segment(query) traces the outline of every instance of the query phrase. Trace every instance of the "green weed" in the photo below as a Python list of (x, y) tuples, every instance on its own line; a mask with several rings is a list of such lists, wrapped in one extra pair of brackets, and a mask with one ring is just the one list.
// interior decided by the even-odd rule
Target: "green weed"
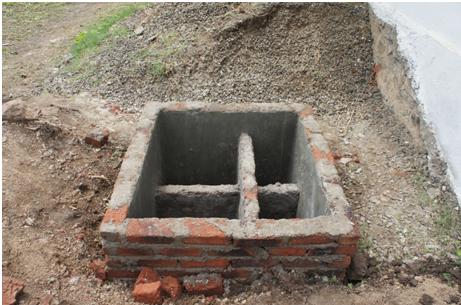
[(101, 45), (103, 41), (109, 37), (120, 37), (128, 34), (128, 30), (126, 28), (119, 26), (114, 26), (118, 23), (133, 14), (140, 9), (145, 7), (145, 4), (130, 4), (117, 9), (112, 13), (102, 18), (97, 22), (78, 34), (75, 39), (72, 47), (71, 52), (75, 59), (79, 58), (84, 54), (92, 51)]
[(369, 235), (368, 231), (368, 227), (366, 224), (362, 224), (360, 227), (360, 234), (361, 236), (359, 240), (358, 245), (359, 249), (364, 250), (369, 250), (372, 246), (373, 245), (371, 237)]
[(160, 36), (152, 46), (138, 51), (132, 56), (132, 60), (148, 63), (148, 67), (147, 72), (151, 75), (156, 78), (162, 77), (167, 75), (175, 64), (174, 58), (182, 52), (185, 48), (185, 42), (177, 32), (170, 32)]
[[(97, 68), (95, 63), (91, 61), (92, 56), (103, 49), (110, 49), (120, 39), (129, 35), (128, 28), (119, 23), (147, 5), (145, 4), (128, 4), (117, 7), (106, 15), (77, 35), (74, 40), (73, 44), (71, 48), (72, 59), (66, 67), (66, 71), (75, 72), (73, 78), (76, 80), (83, 79), (94, 73)], [(100, 80), (95, 80), (96, 84)]]
[(167, 72), (167, 68), (165, 63), (159, 61), (155, 61), (150, 64), (149, 71), (150, 74), (155, 77), (160, 77), (164, 76)]
[(128, 30), (119, 27), (112, 31), (111, 30), (112, 26), (130, 16), (140, 9), (144, 7), (144, 5), (135, 4), (131, 4), (126, 6), (121, 7), (111, 14), (102, 18), (94, 24), (90, 25), (85, 31), (79, 33), (75, 39), (71, 52), (75, 58), (79, 58), (83, 53), (88, 52), (100, 46), (105, 39), (111, 35), (118, 36), (128, 33)]

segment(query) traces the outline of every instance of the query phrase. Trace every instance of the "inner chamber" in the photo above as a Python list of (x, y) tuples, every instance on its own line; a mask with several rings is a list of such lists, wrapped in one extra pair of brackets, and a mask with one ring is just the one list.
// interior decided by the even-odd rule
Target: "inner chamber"
[(241, 113), (182, 111), (162, 111), (157, 118), (134, 199), (130, 207), (129, 216), (137, 218), (154, 217), (166, 218), (191, 217), (215, 217), (233, 219), (237, 218), (239, 195), (237, 183), (238, 144), (240, 135), (245, 132), (252, 138), (254, 150), (256, 170), (255, 174), (258, 185), (258, 197), (260, 208), (259, 217), (275, 219), (312, 217), (323, 209), (316, 209), (307, 192), (313, 193), (313, 181), (302, 181), (302, 179), (313, 179), (315, 175), (307, 173), (313, 170), (311, 158), (304, 132), (296, 114), (291, 112), (251, 112)]

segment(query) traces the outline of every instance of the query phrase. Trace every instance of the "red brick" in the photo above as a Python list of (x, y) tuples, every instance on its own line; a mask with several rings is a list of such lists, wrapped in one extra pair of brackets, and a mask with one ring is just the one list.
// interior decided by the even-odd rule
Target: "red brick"
[(117, 248), (116, 251), (116, 255), (121, 256), (148, 256), (153, 254), (153, 251), (150, 249), (146, 249), (126, 248)]
[(116, 248), (109, 248), (103, 247), (102, 249), (105, 255), (115, 255), (117, 250)]
[(185, 276), (194, 275), (198, 274), (200, 271), (192, 271), (190, 270), (188, 271), (184, 269), (177, 269), (173, 270), (169, 269), (156, 269), (157, 272), (162, 276), (166, 276), (181, 277)]
[(161, 288), (160, 290), (161, 285), (160, 281), (156, 281), (158, 282), (136, 284), (133, 291), (133, 296), (135, 301), (147, 304), (161, 304), (163, 301), (162, 293)]
[(255, 269), (250, 270), (250, 269), (237, 268), (227, 271), (223, 272), (223, 277), (226, 278), (233, 278), (246, 279), (250, 278), (252, 274), (252, 270), (254, 270)]
[(335, 254), (338, 254), (351, 256), (355, 255), (355, 254), (357, 250), (357, 245), (355, 244), (346, 244), (344, 245), (339, 245), (335, 250)]
[(360, 239), (360, 236), (344, 236), (340, 237), (338, 242), (341, 244), (357, 244), (359, 239)]
[(100, 234), (102, 239), (107, 241), (120, 242), (121, 240), (119, 232), (111, 232), (100, 230)]
[(321, 150), (317, 147), (316, 146), (311, 144), (311, 152), (314, 159), (317, 160), (325, 159), (331, 162), (332, 163), (334, 163), (334, 157), (331, 151), (327, 151), (327, 152)]
[(229, 260), (225, 259), (210, 259), (212, 260), (202, 261), (180, 261), (180, 266), (183, 268), (207, 268), (205, 267), (214, 268), (226, 268), (229, 264)]
[(280, 261), (283, 266), (286, 267), (321, 267), (322, 265), (322, 263), (307, 259), (296, 259), (294, 260), (282, 260)]
[(320, 248), (308, 249), (306, 254), (309, 256), (317, 256), (326, 255), (330, 255), (335, 253), (336, 249), (335, 247), (326, 247), (324, 248)]
[(112, 208), (107, 209), (107, 210), (104, 215), (102, 222), (105, 223), (121, 224), (126, 218), (128, 214), (128, 205), (124, 205), (124, 206), (117, 208), (112, 209)]
[(242, 249), (231, 249), (233, 250), (223, 251), (219, 251), (215, 250), (209, 251), (207, 253), (208, 256), (217, 256), (222, 257), (220, 256), (231, 257), (248, 256), (252, 256), (251, 251), (252, 250)]
[(161, 281), (161, 289), (169, 295), (173, 300), (177, 300), (180, 296), (182, 291), (182, 288), (180, 283), (178, 279), (172, 276), (165, 276)]
[(275, 246), (279, 245), (282, 241), (281, 239), (269, 238), (260, 238), (255, 239), (238, 239), (234, 240), (235, 245), (239, 247), (250, 247), (248, 248), (255, 247), (268, 247)]
[(136, 282), (136, 286), (138, 284), (148, 283), (152, 283), (160, 280), (160, 278), (157, 272), (150, 268), (144, 267), (143, 267), (137, 278)]
[(189, 231), (190, 236), (183, 239), (184, 244), (192, 244), (215, 245), (225, 245), (231, 243), (229, 236), (228, 236), (214, 224), (207, 221), (203, 219), (196, 219), (192, 220), (188, 219), (183, 221), (185, 225)]
[(292, 238), (289, 242), (289, 244), (294, 245), (307, 245), (324, 244), (333, 243), (334, 241), (330, 236), (324, 235), (318, 234), (320, 235), (314, 235), (302, 237)]
[(120, 261), (122, 260), (118, 260), (111, 258), (106, 262), (106, 263), (108, 267), (115, 268), (120, 268), (124, 266), (125, 264), (125, 262)]
[(351, 257), (349, 256), (343, 256), (341, 259), (333, 261), (329, 263), (328, 262), (328, 267), (333, 268), (338, 268), (342, 269), (344, 268), (348, 268), (351, 262)]
[(306, 249), (300, 248), (272, 248), (268, 250), (270, 254), (276, 256), (302, 256), (306, 253)]
[(184, 279), (184, 287), (186, 291), (190, 294), (202, 294), (207, 296), (214, 295), (220, 295), (224, 293), (223, 279), (220, 275), (212, 274), (209, 275), (205, 274), (201, 274), (196, 276), (191, 276)]
[(341, 244), (356, 244), (360, 238), (360, 233), (358, 225), (354, 224), (353, 230), (349, 234), (341, 235), (338, 241)]
[(128, 225), (126, 233), (127, 242), (138, 243), (172, 243), (174, 240), (174, 233), (165, 222), (148, 220), (148, 221), (140, 219), (129, 219)]
[(255, 259), (232, 259), (231, 261), (231, 265), (234, 267), (262, 267), (264, 266), (264, 262), (263, 260)]
[(199, 249), (193, 248), (166, 248), (160, 250), (159, 254), (167, 256), (200, 256), (202, 253), (203, 252)]
[(106, 271), (106, 277), (110, 279), (121, 278), (136, 278), (139, 273), (139, 271), (126, 270), (110, 269)]
[(138, 263), (139, 266), (146, 266), (155, 268), (158, 267), (176, 267), (177, 265), (177, 260), (161, 259), (147, 259), (145, 260), (139, 260)]
[(100, 279), (101, 280), (105, 280), (106, 278), (106, 265), (107, 261), (101, 260), (94, 260), (89, 264), (90, 269), (92, 269), (95, 274), (96, 278)]

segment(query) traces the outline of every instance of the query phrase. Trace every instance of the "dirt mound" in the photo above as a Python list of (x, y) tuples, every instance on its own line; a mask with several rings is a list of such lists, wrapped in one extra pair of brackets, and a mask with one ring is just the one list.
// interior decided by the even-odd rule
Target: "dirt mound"
[(216, 4), (160, 4), (147, 9), (139, 19), (131, 20), (127, 25), (134, 29), (140, 20), (144, 29), (143, 36), (134, 35), (119, 41), (113, 46), (106, 46), (97, 54), (91, 57), (90, 62), (94, 67), (86, 77), (76, 81), (71, 73), (61, 73), (50, 81), (50, 88), (55, 91), (74, 92), (82, 90), (89, 90), (134, 111), (149, 100), (168, 101), (259, 102), (304, 102), (313, 103), (325, 111), (336, 110), (367, 99), (379, 100), (377, 88), (368, 86), (372, 70), (372, 51), (367, 6), (360, 4), (319, 4), (293, 5), (236, 4), (232, 5)]

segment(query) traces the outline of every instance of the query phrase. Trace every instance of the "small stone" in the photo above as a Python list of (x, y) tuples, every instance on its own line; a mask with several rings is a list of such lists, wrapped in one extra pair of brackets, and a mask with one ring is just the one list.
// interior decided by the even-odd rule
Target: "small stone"
[(351, 280), (363, 280), (363, 278), (367, 275), (368, 269), (368, 259), (366, 255), (360, 251), (357, 251), (357, 252), (352, 259), (352, 262), (350, 268), (348, 272), (348, 279)]
[(141, 26), (139, 26), (135, 28), (134, 33), (139, 36), (143, 34), (144, 32), (144, 28)]
[(78, 186), (78, 190), (82, 192), (87, 191), (88, 189), (88, 185), (84, 184), (85, 183), (80, 183)]
[(78, 276), (74, 276), (76, 277), (72, 277), (69, 281), (69, 284), (72, 285), (77, 285), (80, 279)]
[(434, 300), (431, 296), (427, 294), (423, 294), (419, 300), (419, 303), (423, 305), (430, 305), (434, 304)]
[(161, 285), (160, 281), (150, 283), (139, 283), (135, 285), (133, 292), (133, 296), (135, 301), (147, 304), (161, 304), (163, 300), (161, 293)]
[(409, 285), (413, 287), (416, 287), (418, 285), (418, 281), (414, 278), (413, 278), (409, 280)]
[(352, 161), (354, 159), (350, 158), (346, 158), (344, 157), (340, 159), (339, 162), (345, 165), (346, 165)]
[(95, 129), (86, 135), (85, 140), (86, 143), (99, 148), (105, 145), (108, 141), (109, 137), (109, 133), (107, 129), (102, 130), (98, 129)]
[(28, 226), (33, 226), (34, 224), (34, 219), (30, 217), (27, 217), (25, 221), (25, 224)]
[(70, 53), (66, 54), (63, 58), (63, 62), (64, 64), (68, 64), (73, 58), (73, 55)]
[(170, 276), (167, 276), (161, 280), (161, 286), (162, 290), (166, 292), (173, 300), (177, 300), (180, 297), (182, 289), (181, 285), (178, 279), (174, 277)]
[(224, 289), (223, 280), (221, 276), (217, 274), (203, 274), (205, 273), (194, 276), (188, 276), (184, 278), (184, 287), (187, 292), (191, 294), (202, 294), (207, 296), (214, 295), (220, 295), (224, 293)]
[(407, 286), (409, 285), (414, 287), (417, 286), (417, 282), (414, 278), (413, 276), (403, 273), (401, 274), (400, 274), (398, 278), (400, 283), (403, 285)]

